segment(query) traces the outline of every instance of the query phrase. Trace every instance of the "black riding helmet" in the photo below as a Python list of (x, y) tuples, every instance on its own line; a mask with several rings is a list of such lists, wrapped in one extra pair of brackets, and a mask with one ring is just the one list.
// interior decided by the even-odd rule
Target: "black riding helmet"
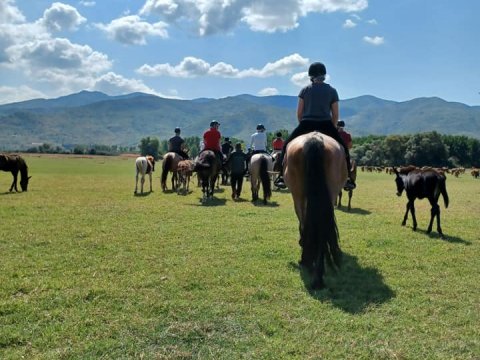
[(281, 136), (282, 138), (282, 133), (281, 132), (277, 132), (276, 135), (276, 137), (280, 138)]
[(221, 125), (220, 124), (218, 121), (214, 120), (210, 122), (210, 127), (213, 127), (217, 125)]
[(180, 133), (181, 131), (182, 130), (178, 127), (177, 126), (174, 130), (175, 133)]
[(256, 130), (265, 130), (265, 128), (263, 124), (258, 124), (256, 128)]
[(315, 62), (311, 64), (308, 71), (308, 76), (311, 77), (316, 77), (324, 75), (326, 75), (326, 68), (324, 64), (319, 62)]

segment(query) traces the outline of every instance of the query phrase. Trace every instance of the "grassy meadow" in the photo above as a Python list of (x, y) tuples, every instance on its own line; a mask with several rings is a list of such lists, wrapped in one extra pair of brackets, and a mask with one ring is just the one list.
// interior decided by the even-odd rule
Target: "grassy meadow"
[(308, 281), (296, 264), (299, 258), (298, 227), (289, 192), (277, 190), (268, 205), (251, 204), (249, 182), (245, 183), (241, 201), (231, 201), (229, 187), (222, 187), (208, 205), (200, 204), (200, 190), (193, 184), (193, 192), (185, 196), (160, 191), (160, 163), (154, 175), (154, 193), (134, 197), (134, 159), (125, 157), (26, 156), (32, 178), (27, 193), (8, 193), (12, 175), (0, 171), (0, 359), (7, 359), (422, 359), (480, 359), (480, 353), (480, 182), (467, 175), (446, 178), (451, 207), (446, 210), (441, 197), (441, 214), (444, 240), (436, 232), (425, 234), (431, 212), (427, 200), (416, 202), (418, 231), (412, 232), (410, 218), (405, 228), (401, 226), (407, 198), (396, 197), (393, 175), (359, 172), (351, 213), (342, 208), (336, 211), (344, 258), (343, 268), (336, 273), (329, 271), (326, 277), (327, 288), (313, 293), (307, 287)]

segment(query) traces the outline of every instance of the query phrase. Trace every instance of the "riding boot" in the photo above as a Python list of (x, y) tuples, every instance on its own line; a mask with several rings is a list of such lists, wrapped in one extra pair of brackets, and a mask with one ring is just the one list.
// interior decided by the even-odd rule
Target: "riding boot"
[(346, 191), (350, 191), (356, 188), (356, 185), (352, 178), (351, 173), (351, 165), (349, 153), (347, 151), (346, 155), (347, 171), (347, 175), (348, 177), (346, 182), (344, 186), (344, 190)]

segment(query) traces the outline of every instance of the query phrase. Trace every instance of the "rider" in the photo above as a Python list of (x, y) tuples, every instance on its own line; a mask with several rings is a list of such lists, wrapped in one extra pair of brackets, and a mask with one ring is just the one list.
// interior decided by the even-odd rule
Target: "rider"
[(284, 142), (282, 138), (282, 134), (281, 132), (277, 132), (276, 135), (276, 137), (272, 142), (273, 153), (281, 152), (284, 144)]
[(183, 150), (185, 142), (183, 138), (180, 136), (181, 130), (179, 127), (176, 127), (174, 131), (175, 135), (168, 140), (168, 151), (171, 152), (177, 153), (179, 155), (184, 159), (189, 159), (189, 157), (187, 153)]
[(263, 124), (258, 124), (256, 128), (256, 132), (255, 133), (251, 135), (251, 142), (250, 146), (253, 150), (252, 155), (254, 154), (261, 153), (267, 153), (267, 148), (266, 150), (267, 142), (267, 137), (265, 132), (265, 128)]
[(225, 137), (224, 142), (221, 146), (221, 150), (224, 157), (228, 158), (234, 149), (233, 148), (231, 140), (230, 141), (229, 137)]
[(339, 134), (347, 147), (350, 149), (354, 146), (353, 145), (351, 134), (344, 129), (345, 125), (345, 123), (343, 120), (339, 120), (337, 124), (337, 129), (339, 133)]
[(319, 62), (315, 62), (310, 65), (308, 72), (311, 82), (311, 84), (303, 88), (298, 95), (297, 116), (299, 124), (293, 131), (285, 142), (282, 151), (280, 161), (281, 166), (280, 175), (275, 182), (276, 187), (286, 188), (283, 178), (283, 159), (288, 143), (298, 136), (314, 131), (318, 131), (333, 138), (343, 146), (345, 151), (346, 157), (348, 176), (347, 182), (344, 186), (346, 190), (353, 190), (356, 186), (350, 175), (350, 158), (348, 149), (339, 134), (336, 128), (339, 115), (339, 98), (336, 89), (325, 83), (326, 69), (325, 65)]
[(231, 172), (231, 181), (232, 195), (232, 199), (239, 199), (242, 190), (243, 178), (246, 172), (247, 158), (246, 154), (243, 152), (241, 143), (236, 143), (235, 147), (235, 151), (231, 153), (228, 162), (230, 166)]
[(204, 145), (204, 149), (201, 151), (209, 150), (214, 151), (217, 156), (220, 162), (223, 163), (223, 155), (221, 151), (220, 140), (221, 142), (221, 134), (218, 130), (220, 124), (217, 120), (210, 121), (210, 128), (204, 132), (203, 137)]

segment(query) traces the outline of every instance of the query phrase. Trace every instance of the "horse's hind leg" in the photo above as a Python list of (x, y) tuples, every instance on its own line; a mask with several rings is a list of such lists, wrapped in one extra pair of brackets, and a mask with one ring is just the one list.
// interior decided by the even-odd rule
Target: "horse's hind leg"
[(138, 171), (136, 175), (135, 179), (136, 177), (135, 187), (134, 194), (137, 194), (138, 188)]
[(152, 174), (150, 171), (149, 176), (150, 188), (150, 192), (153, 192), (152, 185)]
[(319, 258), (317, 260), (316, 266), (316, 270), (313, 275), (312, 288), (316, 290), (317, 290), (321, 289), (325, 287), (325, 282), (324, 284), (323, 278), (325, 271), (324, 258), (324, 254), (320, 254)]
[(13, 179), (13, 181), (9, 190), (11, 193), (14, 188), (17, 193), (18, 191), (17, 184), (17, 180), (18, 172), (16, 172), (16, 173), (12, 171)]

